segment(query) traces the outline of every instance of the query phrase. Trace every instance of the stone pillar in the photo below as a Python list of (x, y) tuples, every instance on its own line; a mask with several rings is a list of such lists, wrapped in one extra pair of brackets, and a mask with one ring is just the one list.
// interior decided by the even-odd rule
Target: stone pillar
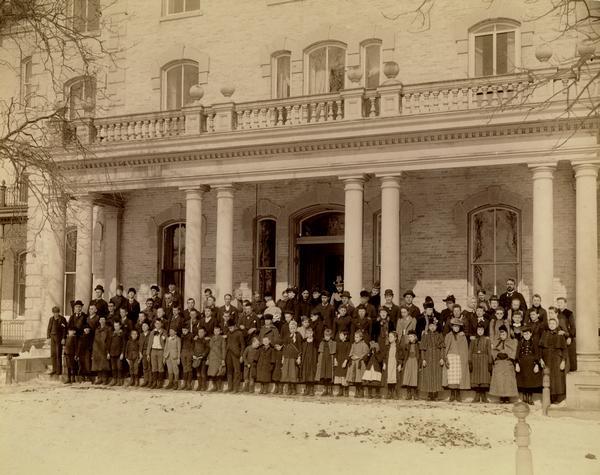
[(381, 256), (381, 290), (391, 289), (397, 299), (400, 294), (400, 185), (398, 176), (381, 176), (381, 244), (380, 248)]
[(208, 190), (208, 187), (202, 186), (198, 187), (185, 189), (186, 201), (186, 206), (185, 269), (185, 299), (193, 298), (198, 306), (202, 304), (202, 278), (201, 274), (202, 262), (202, 201), (204, 192)]
[(233, 280), (233, 211), (234, 213), (233, 205), (234, 191), (232, 183), (222, 185), (214, 186), (217, 192), (217, 220), (216, 243), (216, 289), (215, 294), (218, 306), (222, 304), (224, 294), (232, 292)]
[(576, 191), (576, 335), (578, 370), (567, 375), (567, 405), (569, 409), (581, 410), (600, 409), (600, 348), (598, 336), (598, 266), (597, 205), (597, 177), (600, 164), (596, 163), (573, 164), (575, 172)]
[(66, 316), (71, 310), (63, 308), (64, 301), (65, 243), (66, 213), (66, 200), (60, 199), (49, 203), (49, 213), (50, 217), (43, 227), (41, 234), (46, 252), (47, 256), (47, 266), (45, 276), (45, 284), (46, 290), (42, 313), (42, 317), (51, 314), (51, 308), (56, 305), (61, 309), (61, 313)]
[(531, 166), (533, 183), (533, 240), (532, 244), (533, 256), (533, 293), (538, 293), (542, 298), (543, 305), (547, 307), (554, 304), (553, 294), (554, 260), (553, 246), (554, 242), (553, 237), (553, 176), (555, 169), (555, 165), (545, 165), (543, 166)]
[(344, 177), (340, 179), (344, 182), (345, 196), (345, 223), (344, 246), (344, 289), (349, 291), (354, 300), (358, 302), (359, 294), (362, 288), (363, 267), (362, 256), (363, 234), (363, 204), (364, 176), (360, 176)]
[(103, 272), (105, 292), (105, 299), (116, 294), (116, 288), (120, 282), (120, 241), (122, 208), (110, 206), (103, 206), (104, 218), (103, 240), (104, 260), (104, 272)]
[(75, 206), (75, 214), (77, 230), (76, 274), (75, 287), (75, 299), (83, 300), (84, 308), (87, 308), (92, 295), (92, 269), (93, 215), (93, 198), (90, 196), (82, 196), (77, 198)]

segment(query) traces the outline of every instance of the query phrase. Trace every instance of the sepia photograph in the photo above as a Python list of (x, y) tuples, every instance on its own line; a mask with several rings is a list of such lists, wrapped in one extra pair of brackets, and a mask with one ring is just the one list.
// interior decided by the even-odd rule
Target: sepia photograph
[(0, 0), (0, 473), (8, 475), (219, 475), (394, 474), (408, 472), (424, 475), (600, 475), (600, 282), (599, 278), (600, 62), (600, 0)]

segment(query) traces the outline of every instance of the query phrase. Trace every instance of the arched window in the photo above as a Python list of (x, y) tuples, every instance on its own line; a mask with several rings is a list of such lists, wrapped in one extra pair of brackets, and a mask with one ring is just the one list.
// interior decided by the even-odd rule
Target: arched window
[(513, 73), (520, 64), (520, 24), (512, 20), (504, 19), (486, 21), (475, 25), (470, 31), (470, 74), (475, 77), (497, 75)]
[(378, 40), (370, 40), (363, 43), (362, 48), (363, 77), (365, 88), (370, 89), (377, 88), (380, 84), (380, 76), (382, 68), (381, 65), (381, 42)]
[(291, 56), (289, 51), (286, 51), (277, 53), (272, 56), (272, 97), (280, 99), (290, 97), (290, 86)]
[(306, 54), (308, 62), (307, 79), (308, 88), (307, 89), (308, 94), (319, 94), (333, 92), (338, 92), (344, 88), (346, 49), (342, 43), (319, 45), (308, 50)]
[(77, 253), (77, 228), (74, 226), (67, 228), (65, 236), (65, 268), (64, 291), (63, 311), (66, 316), (71, 309), (71, 302), (73, 302), (75, 298), (76, 261)]
[(470, 215), (469, 251), (470, 265), (470, 280), (474, 291), (485, 289), (489, 295), (501, 292), (507, 279), (513, 278), (520, 282), (521, 260), (521, 245), (520, 212), (513, 208), (506, 206), (490, 206), (475, 210)]
[(77, 78), (67, 83), (65, 97), (67, 97), (67, 106), (68, 110), (67, 117), (71, 120), (75, 119), (80, 116), (86, 102), (92, 106), (95, 104), (96, 88), (96, 82), (94, 78), (90, 76), (82, 76), (84, 77)]
[(27, 252), (23, 251), (16, 255), (15, 264), (15, 277), (14, 284), (16, 311), (16, 316), (25, 316), (25, 300), (26, 278), (26, 260)]
[(198, 80), (199, 72), (198, 65), (195, 61), (185, 60), (169, 64), (163, 70), (162, 85), (163, 83), (163, 109), (168, 110), (178, 109), (193, 102), (189, 92), (192, 85), (198, 84)]
[(277, 237), (277, 224), (275, 219), (271, 218), (262, 218), (257, 221), (256, 226), (256, 251), (255, 251), (257, 291), (264, 295), (268, 293), (275, 296), (276, 286), (277, 257), (276, 253)]
[(161, 282), (161, 284), (165, 289), (170, 283), (174, 283), (179, 289), (184, 289), (185, 265), (185, 247), (186, 227), (185, 222), (176, 222), (164, 226), (162, 230)]

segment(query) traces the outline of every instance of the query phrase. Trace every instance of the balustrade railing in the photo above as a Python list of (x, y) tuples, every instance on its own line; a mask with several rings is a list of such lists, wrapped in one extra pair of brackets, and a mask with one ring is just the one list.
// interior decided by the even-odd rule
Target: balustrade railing
[(2, 344), (19, 344), (23, 342), (24, 338), (24, 320), (0, 320), (0, 340)]
[(168, 111), (157, 113), (130, 115), (117, 117), (96, 119), (94, 121), (95, 134), (93, 134), (96, 143), (118, 142), (142, 140), (177, 136), (182, 135), (185, 131), (185, 114), (181, 111)]
[(3, 180), (0, 186), (0, 207), (10, 207), (27, 206), (28, 192), (28, 187), (26, 182), (8, 186), (7, 186)]

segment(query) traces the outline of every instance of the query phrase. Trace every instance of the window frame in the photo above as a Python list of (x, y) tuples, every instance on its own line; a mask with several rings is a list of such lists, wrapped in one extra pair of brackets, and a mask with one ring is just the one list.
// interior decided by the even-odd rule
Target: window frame
[[(83, 104), (88, 96), (94, 108), (95, 107), (96, 99), (96, 78), (93, 76), (79, 76), (68, 81), (65, 85), (65, 96), (67, 99), (67, 112), (66, 116), (71, 120), (77, 119), (77, 109), (74, 109), (71, 96), (73, 87), (81, 83), (83, 86), (82, 90), (83, 92), (81, 100)], [(85, 93), (90, 92), (89, 96)]]
[[(14, 307), (13, 318), (23, 317), (25, 316), (26, 302), (25, 298), (26, 294), (26, 269), (27, 251), (23, 249), (22, 251), (15, 253), (14, 266), (14, 284), (13, 288), (14, 294)], [(21, 266), (23, 270), (21, 271)]]
[(189, 0), (183, 0), (183, 10), (180, 12), (169, 13), (169, 7), (174, 0), (162, 0), (162, 17), (169, 18), (175, 18), (189, 16), (193, 16), (201, 13), (202, 0), (198, 0), (198, 7), (194, 9), (186, 9), (186, 6)]
[[(467, 242), (468, 254), (468, 279), (471, 296), (477, 294), (479, 287), (475, 285), (475, 276), (474, 269), (475, 265), (490, 265), (494, 267), (494, 285), (498, 286), (496, 266), (501, 265), (514, 265), (516, 268), (516, 275), (510, 276), (516, 280), (517, 285), (521, 282), (523, 261), (522, 255), (523, 241), (522, 210), (506, 204), (496, 204), (492, 205), (485, 205), (472, 210), (468, 213), (467, 226), (468, 224)], [(473, 220), (474, 216), (488, 210), (494, 210), (494, 257), (492, 263), (475, 263), (473, 256), (474, 251), (473, 242)], [(516, 262), (497, 262), (496, 255), (497, 248), (496, 243), (497, 235), (496, 210), (506, 210), (516, 214), (517, 222), (517, 243)], [(490, 295), (502, 293), (502, 288), (486, 289), (486, 291), (491, 292)]]
[[(159, 274), (158, 279), (162, 286), (166, 287), (169, 282), (164, 282), (164, 278), (165, 272), (177, 273), (180, 274), (181, 279), (181, 283), (185, 283), (185, 250), (182, 254), (182, 246), (178, 245), (178, 263), (181, 267), (166, 267), (166, 256), (167, 258), (166, 248), (168, 241), (167, 234), (171, 230), (169, 229), (184, 228), (187, 233), (186, 220), (175, 220), (164, 223), (160, 228), (159, 269)], [(183, 285), (180, 286), (178, 282), (175, 282), (179, 288), (184, 289)], [(185, 249), (185, 236), (183, 242), (183, 249)], [(173, 231), (173, 235), (175, 235), (175, 231)]]
[[(347, 51), (348, 47), (344, 42), (332, 40), (333, 41), (323, 41), (312, 45), (304, 50), (304, 90), (306, 95), (312, 95), (327, 94), (331, 93), (330, 88), (329, 65), (329, 48), (334, 47), (341, 48), (344, 52), (344, 68), (343, 81), (341, 90), (346, 89), (347, 85), (346, 70), (348, 66), (347, 63)], [(327, 73), (326, 91), (321, 93), (310, 93), (310, 55), (321, 48), (325, 48), (326, 52), (325, 59), (325, 69)]]
[[(100, 21), (102, 13), (101, 4), (101, 0), (97, 0), (97, 18), (91, 17), (90, 14), (90, 0), (70, 0), (71, 24), (73, 30), (79, 33), (95, 33), (100, 31)], [(81, 20), (84, 28), (78, 29), (77, 20), (75, 13), (75, 7), (76, 3), (79, 3), (85, 7), (85, 15), (82, 15)], [(97, 22), (97, 27), (90, 29), (89, 25), (92, 21)]]
[[(67, 292), (68, 276), (73, 276), (74, 279), (76, 275), (77, 259), (77, 232), (78, 234), (77, 226), (70, 226), (65, 230), (64, 249), (65, 257), (64, 261), (65, 263), (63, 285), (63, 315), (68, 315), (67, 311), (70, 309), (70, 301), (67, 300), (68, 297)], [(67, 270), (67, 264), (68, 260), (66, 256), (70, 251), (74, 257), (73, 264), (73, 270)], [(75, 299), (75, 279), (73, 281), (73, 296)], [(71, 241), (74, 246), (72, 249), (68, 249)], [(69, 234), (74, 236), (70, 242)]]
[[(478, 23), (469, 29), (469, 77), (491, 77), (508, 74), (515, 74), (521, 66), (521, 24), (517, 21), (505, 18), (498, 18), (500, 19), (488, 20)], [(515, 35), (514, 44), (515, 53), (514, 62), (514, 67), (512, 72), (498, 74), (496, 70), (497, 66), (497, 35), (501, 33), (507, 33), (513, 31)], [(476, 68), (476, 64), (475, 37), (488, 35), (491, 34), (493, 39), (492, 53), (493, 75), (481, 76), (476, 76), (475, 72)]]
[[(272, 216), (263, 216), (255, 219), (254, 234), (254, 287), (257, 291), (261, 291), (260, 286), (260, 271), (269, 270), (274, 272), (274, 281), (273, 296), (275, 297), (277, 283), (278, 259), (278, 223), (276, 218)], [(259, 262), (260, 228), (260, 223), (265, 221), (273, 221), (275, 228), (275, 246), (274, 266), (260, 266)]]
[[(271, 97), (274, 99), (286, 99), (291, 97), (291, 52), (286, 50), (273, 53), (271, 56)], [(283, 57), (289, 57), (289, 71), (288, 84), (289, 92), (287, 97), (279, 97), (278, 93), (279, 89), (278, 78), (279, 80), (278, 60)]]
[[(367, 88), (367, 48), (374, 46), (379, 46), (379, 74), (378, 83), (377, 87), (381, 86), (382, 82), (383, 64), (383, 54), (382, 41), (378, 39), (369, 39), (361, 42), (361, 57), (362, 83), (364, 88)], [(369, 89), (375, 89), (374, 87)]]
[(20, 83), (20, 98), (22, 107), (28, 107), (33, 91), (32, 92), (33, 85), (32, 81), (33, 73), (33, 65), (32, 56), (29, 56), (22, 59), (20, 67), (21, 68)]
[[(199, 65), (197, 61), (186, 59), (179, 60), (170, 62), (163, 66), (161, 70), (161, 110), (165, 111), (170, 110), (179, 110), (187, 105), (184, 100), (185, 66), (194, 66), (196, 69), (196, 77), (199, 78)], [(167, 107), (168, 97), (168, 86), (167, 79), (169, 71), (179, 67), (182, 68), (181, 77), (181, 104), (178, 108), (170, 109)], [(196, 84), (200, 84), (198, 78)]]

